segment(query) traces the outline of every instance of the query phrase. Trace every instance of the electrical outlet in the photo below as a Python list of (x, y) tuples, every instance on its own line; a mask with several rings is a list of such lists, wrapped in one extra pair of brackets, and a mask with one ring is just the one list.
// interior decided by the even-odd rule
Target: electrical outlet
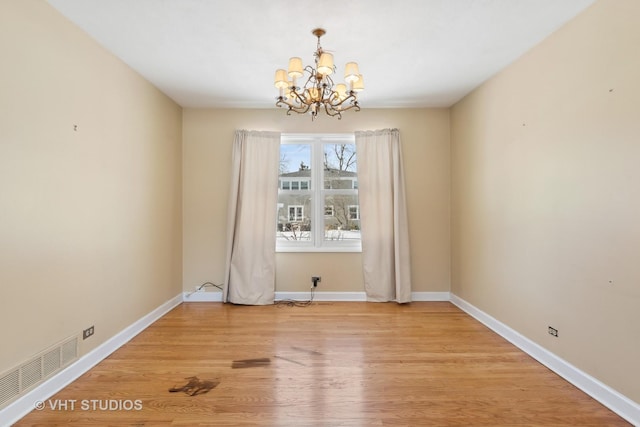
[(83, 331), (83, 340), (85, 340), (94, 334), (94, 327), (93, 325), (88, 328), (84, 330)]
[(548, 333), (553, 336), (556, 337), (558, 337), (558, 330), (550, 326), (548, 328)]
[(313, 287), (317, 287), (319, 282), (321, 281), (321, 277), (319, 276), (313, 276), (312, 275), (311, 280), (313, 284)]

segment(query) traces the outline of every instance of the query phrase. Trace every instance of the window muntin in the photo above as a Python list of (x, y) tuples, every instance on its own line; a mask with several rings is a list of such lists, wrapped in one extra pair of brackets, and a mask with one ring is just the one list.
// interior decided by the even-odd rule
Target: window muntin
[(277, 251), (361, 251), (360, 222), (358, 202), (357, 163), (354, 135), (283, 135), (281, 145), (280, 178), (278, 201), (278, 221), (276, 235)]

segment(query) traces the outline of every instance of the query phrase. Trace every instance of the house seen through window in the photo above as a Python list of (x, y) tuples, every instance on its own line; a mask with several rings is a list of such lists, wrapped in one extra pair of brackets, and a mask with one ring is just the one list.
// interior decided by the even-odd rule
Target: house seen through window
[(283, 135), (281, 144), (276, 232), (277, 250), (282, 251), (359, 251), (361, 247), (360, 242), (360, 220), (358, 199), (357, 162), (354, 135), (320, 135)]

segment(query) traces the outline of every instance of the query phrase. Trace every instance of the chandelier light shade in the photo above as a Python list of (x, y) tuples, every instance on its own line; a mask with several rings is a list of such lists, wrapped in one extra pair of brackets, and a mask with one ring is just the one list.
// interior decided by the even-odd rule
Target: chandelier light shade
[[(364, 89), (364, 82), (356, 62), (348, 62), (345, 67), (344, 79), (346, 83), (334, 84), (332, 77), (336, 70), (334, 63), (333, 54), (323, 51), (319, 39), (326, 33), (324, 29), (319, 28), (311, 31), (317, 38), (317, 48), (314, 53), (315, 65), (303, 67), (302, 59), (298, 57), (289, 58), (288, 70), (280, 69), (276, 70), (274, 84), (279, 91), (276, 106), (287, 108), (287, 116), (294, 112), (301, 114), (310, 113), (313, 120), (323, 108), (327, 115), (341, 119), (342, 112), (352, 109), (356, 111), (360, 110), (356, 94)], [(306, 72), (306, 80), (303, 86), (298, 86), (298, 79), (304, 78)]]
[(350, 62), (346, 64), (345, 69), (345, 81), (350, 82), (354, 82), (358, 80), (359, 73), (358, 64), (354, 62)]
[(282, 89), (288, 87), (287, 74), (286, 70), (280, 69), (279, 68), (276, 72), (275, 81), (275, 86), (278, 88)]
[(291, 78), (299, 78), (303, 76), (303, 66), (302, 59), (298, 57), (293, 57), (289, 59), (288, 74)]

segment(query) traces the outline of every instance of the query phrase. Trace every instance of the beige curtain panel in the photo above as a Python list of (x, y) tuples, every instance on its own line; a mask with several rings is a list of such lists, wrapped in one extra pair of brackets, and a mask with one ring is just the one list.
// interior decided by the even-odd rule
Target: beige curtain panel
[(223, 289), (223, 301), (237, 304), (254, 305), (262, 305), (273, 304), (275, 295), (275, 233), (280, 145), (280, 133), (239, 130), (235, 134), (232, 156), (232, 178), (229, 198), (226, 271)]
[(404, 303), (411, 301), (410, 253), (404, 177), (399, 129), (385, 129), (374, 131), (361, 131), (355, 133), (358, 162), (358, 176), (363, 268), (365, 289), (368, 301), (382, 302), (393, 301)]

